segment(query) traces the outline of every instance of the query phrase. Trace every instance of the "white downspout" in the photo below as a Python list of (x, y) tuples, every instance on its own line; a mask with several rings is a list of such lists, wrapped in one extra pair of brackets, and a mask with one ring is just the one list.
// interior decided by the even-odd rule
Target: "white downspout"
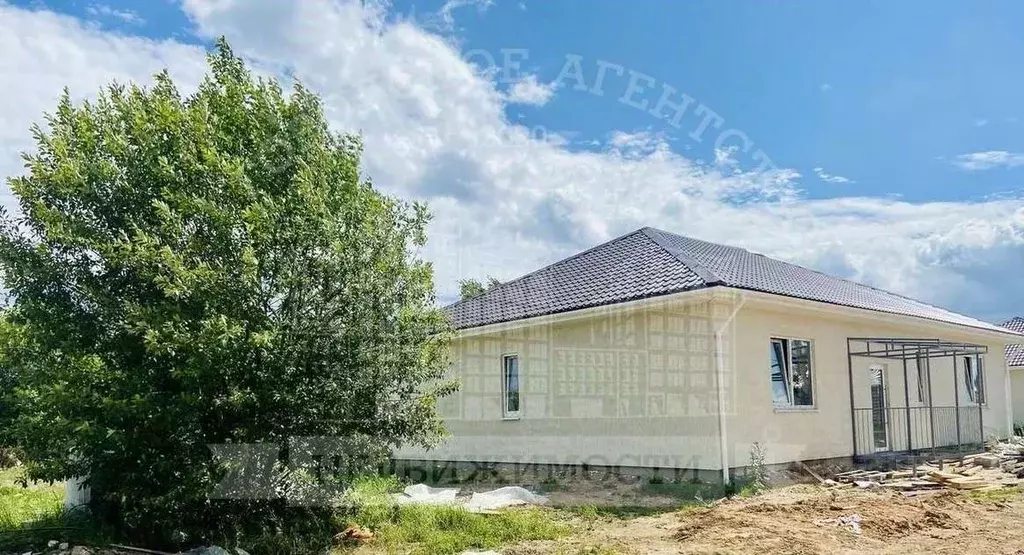
[(1012, 385), (1012, 378), (1010, 366), (1004, 362), (1003, 366), (1004, 372), (1004, 396), (1007, 431), (1007, 438), (1011, 439), (1015, 437), (1014, 430), (1014, 426), (1015, 418), (1021, 415), (1013, 415)]
[(734, 306), (729, 318), (715, 332), (715, 351), (716, 383), (717, 397), (721, 468), (723, 485), (730, 483), (727, 429), (727, 423), (725, 411), (726, 402), (725, 385), (725, 359), (723, 335), (727, 327), (731, 325), (737, 313), (747, 300), (741, 291), (739, 295), (739, 302)]

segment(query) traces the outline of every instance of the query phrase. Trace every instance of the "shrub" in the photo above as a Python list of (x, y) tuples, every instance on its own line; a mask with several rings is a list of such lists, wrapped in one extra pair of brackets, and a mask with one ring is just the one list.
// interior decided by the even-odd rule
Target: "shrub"
[(749, 482), (748, 486), (754, 493), (758, 493), (767, 489), (769, 485), (769, 481), (766, 463), (766, 452), (762, 444), (758, 442), (754, 442), (751, 447), (750, 452), (750, 464), (747, 470), (747, 478)]
[[(300, 453), (292, 437), (330, 436), (358, 442), (359, 450), (342, 452), (342, 470), (357, 472), (378, 464), (394, 446), (407, 443), (431, 446), (444, 432), (434, 404), (456, 386), (445, 378), (451, 329), (434, 300), (431, 266), (412, 254), (425, 243), (426, 208), (383, 195), (361, 177), (359, 138), (330, 133), (318, 97), (299, 85), (287, 96), (274, 81), (256, 80), (222, 40), (209, 59), (209, 73), (197, 92), (183, 99), (166, 73), (158, 74), (151, 88), (111, 84), (92, 101), (74, 105), (66, 92), (44, 127), (35, 127), (36, 150), (25, 155), (27, 175), (9, 179), (23, 214), (16, 219), (4, 214), (0, 237), (0, 271), (14, 302), (12, 317), (25, 337), (13, 356), (20, 373), (14, 434), (28, 457), (28, 476), (49, 481), (87, 475), (97, 516), (127, 535), (156, 547), (173, 547), (275, 532), (279, 538), (330, 525), (328, 508), (289, 506), (283, 499), (209, 499), (229, 467), (211, 455), (210, 444), (268, 444), (281, 446), (281, 459), (295, 463)], [(318, 479), (337, 470), (319, 468), (310, 474)]]

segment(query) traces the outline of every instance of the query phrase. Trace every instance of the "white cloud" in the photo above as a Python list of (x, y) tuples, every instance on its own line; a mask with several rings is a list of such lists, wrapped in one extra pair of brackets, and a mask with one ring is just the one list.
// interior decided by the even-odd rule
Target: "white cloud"
[(978, 118), (980, 119), (975, 119), (973, 123), (976, 127), (982, 127), (986, 126), (989, 122), (989, 120), (984, 118)]
[[(434, 261), (442, 297), (455, 295), (459, 277), (513, 277), (627, 231), (647, 225), (748, 248), (991, 318), (1005, 316), (1006, 302), (991, 298), (994, 291), (1008, 299), (1024, 298), (1021, 280), (1024, 251), (1024, 206), (1019, 199), (915, 204), (892, 199), (850, 198), (811, 200), (801, 197), (794, 170), (751, 171), (740, 168), (734, 148), (720, 148), (713, 163), (704, 164), (685, 157), (666, 137), (653, 132), (614, 132), (593, 151), (572, 150), (559, 140), (540, 140), (505, 117), (507, 102), (490, 76), (477, 74), (450, 42), (407, 21), (388, 23), (379, 5), (331, 0), (306, 0), (284, 3), (231, 0), (185, 0), (184, 5), (202, 37), (228, 36), (236, 50), (267, 67), (286, 69), (323, 94), (328, 116), (336, 130), (361, 130), (365, 140), (364, 171), (387, 192), (429, 201), (435, 215), (425, 256)], [(14, 151), (31, 146), (28, 125), (51, 107), (64, 84), (80, 95), (113, 78), (147, 80), (150, 73), (166, 65), (186, 89), (198, 80), (204, 60), (195, 47), (110, 34), (46, 12), (29, 12), (0, 4), (0, 77), (6, 84), (0, 105), (0, 174), (22, 171)]]
[[(95, 94), (100, 88), (111, 81), (149, 83), (153, 73), (163, 67), (168, 68), (183, 90), (195, 87), (205, 71), (204, 52), (199, 48), (170, 41), (159, 42), (127, 36), (108, 34), (78, 20), (44, 11), (25, 11), (0, 2), (0, 62), (0, 81), (5, 84), (0, 90), (0, 176), (5, 177), (23, 171), (19, 152), (34, 146), (29, 129), (33, 122), (42, 122), (43, 112), (53, 110), (64, 86), (68, 86), (73, 97), (79, 99)], [(9, 207), (14, 203), (6, 183), (0, 194), (0, 202)]]
[(476, 7), (478, 11), (483, 12), (493, 6), (495, 0), (447, 0), (439, 11), (438, 15), (446, 27), (450, 28), (454, 26), (454, 17), (453, 13), (457, 10), (466, 7)]
[(826, 173), (822, 167), (815, 167), (813, 170), (820, 180), (828, 183), (839, 184), (854, 183), (854, 181), (843, 176)]
[(820, 91), (824, 92), (828, 92), (829, 91), (833, 88), (831, 84), (827, 83), (822, 83), (819, 87)]
[(536, 106), (544, 106), (553, 96), (557, 86), (553, 83), (541, 83), (537, 81), (537, 75), (529, 74), (516, 81), (510, 88), (506, 98), (507, 102), (515, 104), (524, 104)]
[(986, 170), (998, 167), (1012, 167), (1024, 165), (1024, 153), (1013, 153), (1006, 151), (984, 151), (980, 152), (969, 153), (956, 156), (953, 160), (953, 164), (966, 170), (975, 171)]
[(86, 12), (91, 16), (98, 17), (114, 18), (130, 24), (141, 24), (146, 21), (135, 11), (122, 9), (117, 9), (105, 4), (92, 4), (86, 8)]

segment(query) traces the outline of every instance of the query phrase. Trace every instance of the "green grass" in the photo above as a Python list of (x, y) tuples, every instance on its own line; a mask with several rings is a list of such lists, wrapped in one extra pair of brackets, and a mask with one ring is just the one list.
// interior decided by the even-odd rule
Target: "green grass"
[(720, 485), (708, 484), (697, 482), (659, 481), (649, 482), (641, 487), (641, 491), (646, 494), (671, 497), (684, 502), (694, 502), (699, 503), (725, 496), (724, 488)]
[(43, 548), (50, 539), (96, 545), (104, 542), (106, 536), (97, 530), (93, 522), (81, 513), (68, 514), (63, 511), (64, 484), (30, 483), (25, 488), (17, 482), (21, 476), (21, 468), (0, 469), (0, 552), (11, 550), (20, 551)]
[(15, 482), (20, 476), (20, 471), (17, 467), (0, 471), (0, 531), (9, 531), (18, 529), (37, 520), (50, 519), (61, 514), (63, 507), (64, 489), (62, 484), (51, 485), (45, 484), (30, 484), (28, 488), (23, 487)]
[(356, 506), (345, 519), (346, 523), (358, 525), (375, 533), (370, 545), (392, 552), (434, 554), (460, 553), (468, 549), (491, 549), (529, 540), (554, 539), (570, 533), (569, 514), (554, 510), (539, 508), (526, 508), (510, 509), (491, 514), (472, 513), (459, 506), (429, 505), (396, 505), (387, 497), (402, 487), (395, 477), (374, 477), (359, 478), (346, 498)]
[[(49, 539), (57, 537), (66, 524), (63, 517), (64, 488), (62, 484), (31, 484), (26, 488), (17, 483), (22, 471), (18, 468), (0, 469), (0, 551), (16, 548), (35, 547)], [(47, 534), (51, 534), (46, 538), (42, 537)]]
[(392, 507), (382, 520), (378, 511), (371, 518), (364, 514), (357, 514), (353, 521), (374, 531), (373, 543), (390, 551), (432, 554), (454, 554), (469, 549), (491, 549), (529, 540), (554, 539), (569, 534), (571, 526), (559, 512), (548, 509), (533, 508), (504, 510), (496, 514), (484, 514), (472, 513), (460, 507), (447, 506), (405, 505)]
[(1021, 486), (1014, 486), (1000, 489), (986, 491), (968, 490), (967, 493), (970, 498), (977, 501), (998, 502), (1002, 502), (1020, 499), (1023, 491)]

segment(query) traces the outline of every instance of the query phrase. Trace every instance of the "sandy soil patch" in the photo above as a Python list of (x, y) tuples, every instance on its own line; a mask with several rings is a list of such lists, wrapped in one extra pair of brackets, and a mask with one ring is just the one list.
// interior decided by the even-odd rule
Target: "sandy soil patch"
[[(842, 553), (919, 554), (980, 552), (994, 554), (1024, 554), (1024, 497), (1020, 494), (981, 497), (953, 491), (940, 491), (930, 495), (908, 498), (899, 493), (849, 490), (829, 490), (816, 486), (798, 485), (779, 489), (754, 498), (726, 500), (708, 508), (697, 508), (651, 516), (622, 520), (605, 519), (592, 523), (588, 530), (565, 540), (522, 545), (505, 552), (521, 554), (568, 553), (611, 553), (690, 554), (735, 553), (808, 555)], [(836, 523), (844, 516), (848, 521), (854, 514), (859, 521), (860, 533), (855, 533), (850, 525)]]

